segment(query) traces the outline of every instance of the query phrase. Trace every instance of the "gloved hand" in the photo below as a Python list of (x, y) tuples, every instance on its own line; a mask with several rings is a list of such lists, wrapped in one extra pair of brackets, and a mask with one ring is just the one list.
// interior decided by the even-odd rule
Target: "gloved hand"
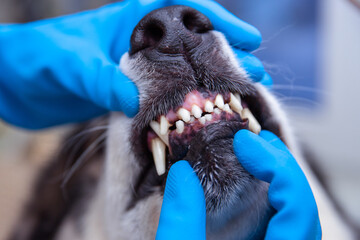
[(66, 123), (82, 121), (102, 114), (109, 110), (116, 111), (122, 111), (129, 116), (133, 116), (137, 113), (139, 105), (137, 88), (118, 68), (119, 58), (129, 49), (130, 37), (134, 27), (142, 17), (154, 9), (170, 5), (179, 4), (188, 5), (202, 12), (210, 18), (216, 29), (225, 33), (231, 44), (237, 48), (239, 61), (255, 81), (269, 78), (259, 60), (246, 52), (256, 49), (261, 41), (260, 33), (253, 27), (238, 19), (227, 11), (214, 1), (194, 0), (128, 0), (123, 2), (109, 5), (98, 9), (67, 16), (24, 24), (0, 25), (0, 117), (12, 124), (26, 128), (35, 129)]
[[(261, 131), (259, 137), (247, 130), (241, 130), (235, 135), (234, 142), (234, 151), (240, 162), (247, 170), (257, 178), (270, 183), (268, 194), (270, 204), (278, 211), (269, 222), (265, 239), (321, 239), (321, 230), (317, 208), (311, 189), (304, 175), (296, 161), (281, 140), (271, 133), (267, 131)], [(202, 188), (192, 168), (184, 161), (180, 161), (172, 166), (170, 170), (165, 190), (157, 235), (157, 240), (170, 239), (205, 239), (205, 231), (206, 219), (205, 202)]]
[(270, 221), (267, 230), (266, 239), (321, 239), (321, 229), (316, 202), (306, 178), (298, 164), (285, 145), (279, 138), (270, 132), (266, 131), (261, 131), (259, 136), (247, 130), (241, 130), (235, 135), (234, 142), (234, 151), (236, 155), (243, 167), (257, 178), (270, 183), (268, 194), (269, 202), (277, 211)]

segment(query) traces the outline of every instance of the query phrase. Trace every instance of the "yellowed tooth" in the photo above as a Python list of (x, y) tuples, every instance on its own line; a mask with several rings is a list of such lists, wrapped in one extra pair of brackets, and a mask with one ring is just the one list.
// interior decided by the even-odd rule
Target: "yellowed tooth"
[(241, 114), (241, 112), (243, 108), (241, 104), (240, 94), (239, 96), (237, 93), (238, 97), (235, 95), (231, 93), (230, 94), (230, 102), (229, 104), (232, 110), (240, 114)]
[(153, 130), (164, 143), (168, 146), (169, 146), (169, 136), (167, 132), (165, 135), (164, 135), (160, 133), (160, 125), (159, 123), (155, 121), (151, 121), (150, 124), (150, 126)]
[(223, 110), (231, 114), (234, 112), (230, 109), (230, 108), (229, 104), (225, 104)]
[(179, 135), (180, 134), (184, 131), (184, 122), (180, 120), (179, 120), (175, 123), (176, 125), (176, 131)]
[(191, 114), (192, 112), (192, 116), (193, 114), (195, 118), (200, 118), (202, 114), (202, 111), (200, 107), (194, 104), (192, 107)]
[(156, 170), (159, 176), (165, 173), (166, 155), (166, 147), (162, 140), (159, 138), (154, 138), (156, 139), (152, 139), (151, 144), (152, 152)]
[(205, 103), (204, 110), (207, 112), (212, 113), (214, 110), (214, 104), (209, 100), (208, 99)]
[(178, 117), (185, 122), (189, 122), (190, 120), (190, 112), (184, 108), (180, 108), (177, 113)]
[(234, 95), (239, 102), (241, 102), (241, 98), (239, 93), (235, 93)]
[(161, 135), (165, 135), (167, 133), (170, 126), (169, 122), (168, 121), (164, 115), (163, 114), (160, 118), (160, 133)]
[(241, 116), (244, 119), (248, 119), (249, 123), (249, 127), (250, 131), (254, 132), (255, 134), (259, 134), (261, 130), (261, 126), (260, 125), (256, 119), (248, 108), (244, 108), (242, 111)]
[(199, 118), (199, 122), (204, 125), (206, 123), (206, 119), (204, 115), (203, 117)]
[(218, 94), (215, 99), (215, 104), (219, 109), (223, 109), (224, 105), (224, 100), (222, 95)]

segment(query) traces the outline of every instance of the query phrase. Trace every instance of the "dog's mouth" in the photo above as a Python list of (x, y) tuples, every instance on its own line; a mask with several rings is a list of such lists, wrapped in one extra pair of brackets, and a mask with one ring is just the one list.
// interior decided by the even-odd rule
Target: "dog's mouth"
[[(203, 89), (199, 89), (192, 91), (186, 95), (183, 103), (179, 106), (171, 110), (165, 115), (157, 116), (155, 120), (151, 121), (147, 135), (147, 142), (148, 148), (152, 153), (153, 159), (158, 175), (164, 175), (171, 165), (180, 160), (185, 159), (190, 147), (195, 151), (199, 143), (193, 142), (198, 133), (208, 132), (210, 128), (223, 128), (225, 123), (229, 126), (233, 126), (234, 130), (247, 129), (257, 134), (261, 131), (261, 127), (258, 121), (254, 116), (245, 100), (241, 98), (239, 93), (229, 93), (222, 94)], [(223, 146), (227, 148), (232, 146)]]
[[(153, 11), (141, 21), (135, 29), (131, 40), (132, 50), (122, 58), (122, 68), (139, 87), (141, 99), (140, 110), (134, 120), (131, 138), (131, 146), (141, 170), (134, 186), (134, 199), (143, 199), (159, 189), (164, 190), (167, 174), (173, 164), (180, 160), (188, 161), (199, 178), (204, 190), (208, 212), (218, 212), (236, 202), (247, 208), (260, 195), (265, 203), (267, 185), (259, 181), (243, 169), (233, 151), (233, 139), (238, 130), (247, 129), (257, 134), (263, 129), (279, 134), (279, 125), (274, 119), (267, 103), (259, 90), (247, 77), (246, 73), (240, 69), (230, 47), (221, 33), (212, 30), (211, 24), (205, 16), (193, 9), (181, 5)], [(199, 23), (200, 30), (189, 26), (188, 17), (193, 22)]]

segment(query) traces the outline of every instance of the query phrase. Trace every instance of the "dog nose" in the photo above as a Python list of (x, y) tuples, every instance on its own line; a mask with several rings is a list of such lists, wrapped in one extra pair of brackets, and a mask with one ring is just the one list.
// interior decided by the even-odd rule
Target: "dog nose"
[(188, 51), (201, 43), (202, 39), (202, 35), (213, 29), (213, 27), (209, 19), (203, 14), (192, 8), (184, 6), (170, 6), (153, 11), (144, 17), (135, 28), (131, 37), (131, 44), (130, 55), (143, 50), (153, 51), (154, 50), (162, 53), (171, 54), (180, 53), (184, 51)]

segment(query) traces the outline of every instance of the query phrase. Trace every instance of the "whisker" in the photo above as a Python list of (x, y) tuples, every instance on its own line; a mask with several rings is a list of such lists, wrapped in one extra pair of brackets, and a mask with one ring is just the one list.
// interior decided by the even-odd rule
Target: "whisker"
[(63, 189), (75, 172), (77, 170), (85, 163), (88, 158), (85, 158), (90, 156), (98, 150), (98, 149), (103, 146), (100, 144), (99, 143), (105, 139), (107, 135), (107, 132), (106, 132), (101, 135), (92, 143), (90, 145), (80, 156), (75, 162), (73, 166), (65, 173), (64, 174), (64, 179), (62, 184), (61, 186)]

